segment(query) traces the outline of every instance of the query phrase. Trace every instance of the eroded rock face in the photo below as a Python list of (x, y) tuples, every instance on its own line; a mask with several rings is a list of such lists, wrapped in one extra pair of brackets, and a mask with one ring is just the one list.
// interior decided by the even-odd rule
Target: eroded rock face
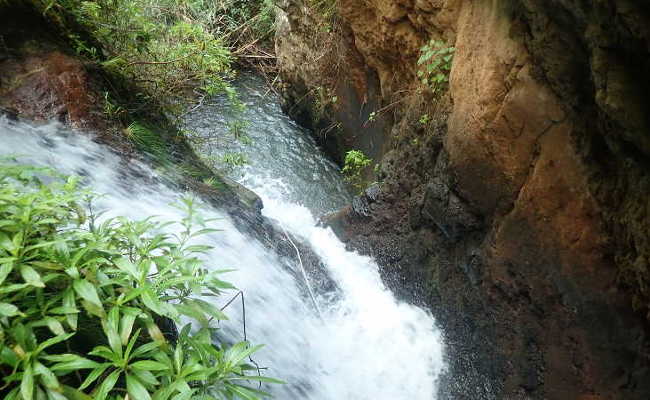
[[(339, 0), (341, 43), (363, 58), (362, 71), (352, 64), (337, 80), (350, 76), (358, 98), (375, 98), (380, 107), (402, 99), (391, 111), (383, 131), (380, 193), (364, 197), (329, 220), (350, 246), (376, 256), (390, 285), (406, 298), (424, 297), (446, 329), (450, 350), (451, 373), (444, 381), (442, 398), (646, 399), (650, 394), (650, 377), (646, 315), (650, 219), (650, 154), (648, 150), (648, 78), (639, 72), (648, 69), (650, 13), (646, 7), (630, 1), (599, 1), (591, 4), (569, 1), (506, 0), (484, 1), (454, 0)], [(417, 90), (416, 65), (420, 47), (431, 38), (440, 39), (457, 47), (447, 94), (438, 98)], [(290, 1), (287, 31), (294, 32), (294, 43), (309, 30), (290, 14), (310, 14), (300, 1)], [(284, 75), (291, 100), (299, 97), (292, 76), (298, 76), (304, 87), (320, 79), (294, 65), (291, 74)], [(364, 92), (358, 76), (375, 76), (378, 82), (375, 93)], [(278, 53), (290, 59), (279, 37)], [(360, 141), (340, 139), (344, 148)], [(346, 105), (346, 91), (335, 92)], [(417, 122), (425, 112), (431, 121)], [(356, 130), (350, 136), (370, 134)], [(633, 312), (633, 302), (642, 309)]]
[(11, 115), (18, 116), (29, 121), (58, 121), (81, 131), (94, 131), (98, 140), (108, 144), (122, 153), (134, 155), (135, 149), (122, 132), (122, 127), (117, 118), (110, 118), (105, 111), (106, 101), (104, 94), (113, 90), (97, 66), (74, 54), (69, 44), (62, 39), (62, 33), (28, 3), (11, 2), (0, 6), (0, 109)]
[(0, 67), (4, 73), (0, 88), (2, 95), (2, 103), (4, 107), (14, 110), (21, 115), (42, 121), (57, 120), (79, 129), (96, 129), (100, 131), (106, 128), (107, 124), (102, 111), (102, 102), (90, 87), (91, 80), (81, 62), (59, 51), (54, 51), (6, 60)]

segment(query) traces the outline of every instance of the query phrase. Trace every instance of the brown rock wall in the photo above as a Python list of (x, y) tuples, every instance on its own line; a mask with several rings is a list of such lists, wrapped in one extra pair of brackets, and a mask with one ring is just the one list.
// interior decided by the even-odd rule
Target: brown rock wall
[[(441, 398), (554, 399), (647, 399), (650, 395), (650, 367), (645, 310), (650, 223), (650, 160), (648, 156), (648, 80), (639, 73), (648, 66), (648, 7), (629, 1), (600, 0), (595, 2), (518, 0), (339, 0), (340, 22), (349, 37), (342, 43), (364, 59), (363, 67), (353, 64), (336, 79), (344, 79), (357, 68), (364, 68), (364, 76), (376, 76), (378, 89), (348, 112), (363, 114), (364, 106), (375, 98), (379, 109), (386, 108), (379, 192), (364, 197), (329, 221), (350, 246), (377, 257), (385, 278), (394, 290), (413, 301), (425, 298), (446, 330), (450, 351), (450, 375), (443, 380)], [(419, 48), (430, 38), (442, 39), (456, 47), (448, 94), (437, 98), (419, 89), (415, 74)], [(342, 148), (359, 148), (348, 136), (367, 137), (370, 132), (343, 130)], [(307, 86), (314, 77), (297, 67), (293, 71)], [(417, 121), (425, 112), (432, 121), (424, 124)], [(641, 305), (641, 312), (634, 312), (631, 304)], [(345, 93), (337, 92), (346, 106)]]

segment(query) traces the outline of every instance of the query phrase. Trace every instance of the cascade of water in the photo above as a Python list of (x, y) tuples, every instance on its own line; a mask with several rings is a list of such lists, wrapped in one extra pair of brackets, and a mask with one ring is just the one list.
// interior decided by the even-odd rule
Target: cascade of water
[[(252, 237), (238, 230), (222, 211), (207, 207), (204, 211), (206, 218), (220, 218), (214, 225), (224, 231), (207, 235), (202, 239), (216, 248), (205, 259), (209, 266), (220, 269), (237, 268), (225, 278), (245, 292), (248, 339), (254, 342), (268, 345), (255, 357), (259, 364), (268, 367), (268, 375), (288, 381), (286, 385), (267, 387), (278, 399), (409, 399), (435, 400), (437, 388), (437, 378), (443, 369), (441, 336), (430, 314), (421, 309), (396, 300), (380, 279), (376, 265), (370, 258), (348, 251), (329, 229), (317, 227), (313, 212), (321, 212), (346, 202), (346, 195), (333, 165), (317, 154), (311, 144), (294, 132), (293, 136), (299, 143), (288, 144), (291, 154), (274, 154), (275, 158), (286, 162), (275, 169), (261, 161), (250, 165), (237, 178), (261, 196), (265, 203), (264, 215), (279, 221), (287, 231), (308, 243), (319, 257), (338, 290), (334, 296), (316, 287), (314, 297), (322, 313), (320, 317), (293, 274), (286, 270), (286, 264)], [(82, 175), (86, 183), (97, 192), (107, 194), (99, 200), (98, 207), (108, 211), (107, 216), (122, 215), (139, 219), (154, 215), (165, 220), (179, 220), (183, 215), (172, 205), (182, 195), (164, 184), (149, 167), (134, 161), (128, 165), (110, 150), (55, 123), (37, 127), (0, 119), (0, 155), (22, 154), (21, 162), (52, 166), (64, 173)], [(222, 322), (222, 335), (241, 341), (241, 316), (238, 308), (231, 306), (227, 311), (232, 320)], [(267, 113), (259, 117), (268, 119), (257, 130), (263, 131), (273, 124), (280, 126), (277, 115)], [(316, 189), (302, 190), (297, 184), (307, 184), (313, 179), (327, 182)], [(305, 160), (308, 173), (294, 165), (289, 168), (285, 164), (293, 158)], [(302, 181), (290, 175), (293, 170), (301, 171)], [(221, 307), (228, 300), (224, 298), (214, 305)]]

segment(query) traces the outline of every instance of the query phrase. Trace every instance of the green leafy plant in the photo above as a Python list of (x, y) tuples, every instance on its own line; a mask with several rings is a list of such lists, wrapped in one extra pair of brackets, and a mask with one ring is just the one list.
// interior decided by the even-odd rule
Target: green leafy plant
[(124, 108), (116, 104), (111, 98), (109, 92), (104, 92), (104, 112), (108, 117), (113, 119), (117, 118), (127, 111)]
[(247, 164), (248, 162), (246, 157), (243, 153), (235, 152), (227, 153), (222, 156), (222, 162), (229, 168), (239, 167)]
[(422, 115), (421, 115), (418, 121), (421, 125), (427, 125), (431, 120), (428, 114), (424, 114)]
[[(220, 31), (216, 29), (213, 17), (217, 11), (216, 3), (207, 7), (209, 2), (196, 0), (33, 0), (46, 17), (64, 21), (72, 19), (90, 34), (89, 38), (81, 38), (76, 32), (68, 35), (78, 54), (83, 55), (100, 64), (108, 71), (113, 72), (127, 79), (136, 81), (143, 90), (143, 101), (161, 101), (171, 113), (179, 113), (183, 111), (179, 105), (193, 102), (196, 98), (192, 90), (199, 90), (208, 96), (224, 92), (235, 93), (226, 82), (234, 73), (231, 67), (232, 57), (228, 46), (220, 37)], [(86, 39), (92, 39), (93, 45), (88, 44)], [(205, 13), (206, 8), (212, 13)]]
[(449, 74), (452, 65), (455, 48), (446, 44), (445, 42), (438, 40), (432, 40), (420, 49), (420, 56), (417, 62), (418, 68), (417, 75), (421, 82), (435, 93), (442, 91), (447, 87), (449, 80)]
[[(234, 287), (221, 279), (222, 271), (208, 269), (199, 258), (212, 247), (196, 243), (196, 237), (216, 231), (206, 227), (194, 200), (185, 197), (178, 206), (186, 216), (178, 223), (160, 222), (152, 218), (136, 221), (120, 217), (101, 220), (92, 210), (93, 192), (79, 188), (77, 178), (61, 176), (48, 169), (29, 167), (3, 162), (0, 168), (0, 397), (6, 400), (52, 399), (57, 400), (123, 400), (127, 398), (140, 400), (197, 399), (256, 399), (266, 394), (248, 386), (246, 382), (280, 382), (260, 375), (258, 369), (247, 362), (249, 356), (260, 348), (243, 341), (230, 346), (213, 342), (214, 322), (227, 318), (220, 309), (204, 300), (206, 296), (218, 297)], [(194, 329), (187, 325), (181, 329), (176, 340), (171, 340), (162, 332), (163, 321), (180, 323), (182, 317), (196, 321)], [(173, 224), (179, 227), (176, 234), (166, 233)]]
[(247, 135), (246, 131), (250, 125), (249, 121), (238, 119), (228, 123), (228, 129), (231, 134), (240, 142), (246, 145), (252, 144), (252, 139)]
[(139, 150), (153, 157), (158, 161), (163, 163), (167, 162), (170, 156), (169, 153), (168, 145), (162, 137), (151, 128), (137, 121), (131, 123), (124, 131), (126, 137), (132, 141), (137, 146)]
[(362, 174), (367, 167), (372, 163), (372, 159), (368, 158), (361, 150), (349, 150), (346, 154), (342, 171), (345, 177), (344, 179), (360, 192), (365, 189)]

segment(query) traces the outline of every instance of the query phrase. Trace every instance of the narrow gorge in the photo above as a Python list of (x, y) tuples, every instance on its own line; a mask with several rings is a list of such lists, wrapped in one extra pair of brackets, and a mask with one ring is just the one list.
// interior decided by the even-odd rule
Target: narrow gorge
[(650, 396), (650, 79), (650, 5), (630, 0), (47, 0), (0, 0), (0, 397), (10, 400), (245, 399), (564, 400), (647, 400)]
[[(348, 149), (361, 149), (378, 163), (375, 185), (327, 221), (351, 247), (375, 256), (386, 280), (406, 298), (422, 295), (444, 328), (450, 348), (451, 376), (463, 376), (474, 385), (451, 384), (449, 398), (645, 399), (649, 394), (647, 320), (649, 175), (648, 124), (649, 10), (647, 5), (630, 1), (530, 1), (340, 0), (333, 19), (297, 1), (282, 1), (276, 46), (288, 113), (316, 130), (320, 142), (338, 160)], [(430, 39), (456, 48), (447, 93), (432, 93), (420, 82), (418, 60)], [(323, 90), (338, 100), (323, 107)]]

